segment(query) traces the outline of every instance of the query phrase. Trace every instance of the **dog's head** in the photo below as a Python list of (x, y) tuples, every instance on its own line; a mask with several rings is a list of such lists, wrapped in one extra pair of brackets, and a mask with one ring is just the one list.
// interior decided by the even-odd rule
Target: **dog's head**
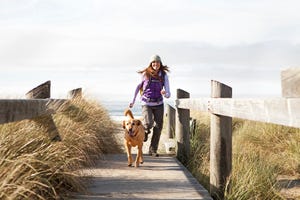
[(136, 119), (132, 119), (128, 120), (124, 120), (123, 123), (123, 129), (127, 130), (126, 131), (129, 135), (129, 136), (133, 137), (137, 134), (139, 126), (141, 125), (141, 121)]

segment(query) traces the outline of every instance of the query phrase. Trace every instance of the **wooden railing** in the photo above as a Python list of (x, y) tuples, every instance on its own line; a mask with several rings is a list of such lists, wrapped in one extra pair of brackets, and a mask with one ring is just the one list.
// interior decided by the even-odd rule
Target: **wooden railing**
[(211, 82), (211, 98), (205, 98), (189, 99), (189, 92), (179, 89), (177, 91), (177, 100), (175, 100), (175, 109), (168, 105), (167, 109), (167, 130), (170, 135), (175, 135), (177, 143), (176, 150), (177, 158), (184, 163), (188, 161), (190, 153), (190, 109), (207, 112), (211, 113), (211, 118), (210, 127), (211, 131), (210, 142), (210, 192), (212, 196), (217, 199), (222, 199), (224, 195), (225, 184), (231, 173), (232, 167), (232, 117), (263, 122), (271, 123), (300, 128), (300, 68), (291, 68), (286, 70), (282, 71), (281, 75), (282, 91), (282, 98), (253, 99), (232, 99), (232, 91), (231, 87), (213, 80)]
[[(0, 99), (0, 124), (19, 121), (26, 119), (31, 119), (38, 123), (42, 123), (42, 125), (46, 127), (48, 131), (50, 139), (54, 141), (58, 141), (61, 140), (60, 136), (57, 130), (54, 122), (51, 115), (60, 110), (70, 99), (50, 99), (50, 94), (51, 82), (47, 81), (26, 93), (26, 99)], [(81, 88), (79, 88), (69, 92), (69, 98), (81, 96)], [(42, 116), (43, 120), (40, 119)]]

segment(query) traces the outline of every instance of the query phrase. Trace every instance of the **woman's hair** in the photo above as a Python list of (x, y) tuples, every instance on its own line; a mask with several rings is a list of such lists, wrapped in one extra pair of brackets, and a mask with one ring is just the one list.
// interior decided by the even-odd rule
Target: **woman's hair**
[[(138, 73), (145, 74), (145, 76), (149, 79), (150, 77), (159, 78), (157, 73), (155, 73), (155, 71), (152, 67), (152, 63), (150, 63), (148, 67), (142, 70), (138, 71)], [(159, 69), (160, 71), (169, 72), (169, 67), (165, 65), (164, 66), (160, 60), (160, 69)]]

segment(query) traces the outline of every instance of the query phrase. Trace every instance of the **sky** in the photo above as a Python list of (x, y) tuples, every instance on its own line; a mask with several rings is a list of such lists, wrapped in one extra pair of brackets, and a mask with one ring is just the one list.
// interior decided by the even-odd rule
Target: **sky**
[(65, 98), (70, 90), (81, 87), (85, 95), (105, 101), (131, 101), (136, 86), (142, 77), (136, 72), (148, 66), (150, 57), (154, 54), (160, 55), (163, 63), (170, 68), (169, 76), (172, 99), (176, 99), (176, 89), (180, 88), (189, 92), (192, 98), (210, 97), (210, 80), (216, 80), (233, 87), (233, 97), (281, 97), (281, 83), (280, 74), (283, 69), (300, 66), (300, 2), (296, 0), (226, 0), (100, 0), (0, 0), (0, 93), (2, 98), (25, 98), (24, 94), (41, 83), (51, 80), (51, 98)]

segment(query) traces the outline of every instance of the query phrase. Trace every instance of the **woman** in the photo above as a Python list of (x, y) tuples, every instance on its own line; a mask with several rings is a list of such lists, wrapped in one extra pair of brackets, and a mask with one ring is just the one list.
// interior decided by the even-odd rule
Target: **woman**
[(170, 97), (170, 93), (169, 82), (167, 72), (169, 72), (169, 68), (167, 66), (163, 65), (161, 59), (157, 54), (151, 57), (149, 66), (143, 70), (139, 71), (142, 75), (142, 82), (137, 86), (135, 91), (133, 100), (128, 107), (132, 108), (135, 102), (137, 94), (138, 94), (140, 90), (141, 96), (142, 113), (144, 122), (143, 122), (145, 129), (145, 140), (147, 142), (148, 136), (151, 132), (151, 128), (153, 127), (153, 133), (149, 149), (149, 155), (157, 157), (160, 155), (157, 152), (158, 146), (163, 125), (164, 108), (163, 97), (168, 98)]

